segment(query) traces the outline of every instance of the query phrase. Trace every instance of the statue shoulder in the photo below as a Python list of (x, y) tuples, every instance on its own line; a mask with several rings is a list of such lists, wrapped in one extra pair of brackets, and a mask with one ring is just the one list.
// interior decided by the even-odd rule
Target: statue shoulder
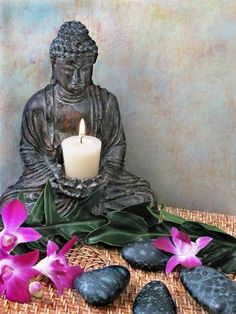
[(46, 105), (45, 96), (46, 91), (47, 87), (46, 85), (46, 87), (38, 91), (30, 97), (30, 98), (27, 102), (24, 109), (24, 113), (28, 112), (32, 112), (42, 110), (44, 110)]
[(105, 88), (100, 87), (99, 84), (97, 87), (95, 84), (94, 88), (95, 87), (99, 93), (102, 100), (103, 106), (105, 106), (108, 110), (108, 108), (112, 109), (116, 109), (116, 111), (119, 107), (118, 102), (116, 97), (113, 93), (109, 91)]

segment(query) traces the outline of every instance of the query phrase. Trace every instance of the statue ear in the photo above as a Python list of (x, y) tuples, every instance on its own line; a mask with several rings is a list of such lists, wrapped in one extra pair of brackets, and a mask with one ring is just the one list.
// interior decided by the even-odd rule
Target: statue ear
[(57, 81), (55, 75), (55, 62), (53, 61), (51, 62), (52, 68), (52, 74), (50, 82), (51, 85), (56, 85), (57, 83)]

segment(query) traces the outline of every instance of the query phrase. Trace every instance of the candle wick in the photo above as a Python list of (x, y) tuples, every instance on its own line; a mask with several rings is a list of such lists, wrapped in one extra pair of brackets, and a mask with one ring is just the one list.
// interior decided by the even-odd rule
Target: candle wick
[(83, 143), (82, 140), (84, 136), (81, 136), (80, 141), (81, 145)]

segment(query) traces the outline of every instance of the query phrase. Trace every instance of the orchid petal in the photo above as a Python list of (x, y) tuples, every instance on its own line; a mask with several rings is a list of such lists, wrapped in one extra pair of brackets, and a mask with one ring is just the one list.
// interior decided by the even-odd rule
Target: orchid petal
[(191, 244), (191, 240), (189, 235), (188, 234), (181, 231), (180, 230), (179, 239), (189, 244)]
[(57, 274), (58, 275), (62, 275), (66, 274), (66, 270), (65, 266), (61, 263), (59, 259), (55, 259), (57, 260), (53, 260), (50, 265), (51, 265), (52, 269), (53, 269), (53, 273)]
[(16, 275), (21, 277), (23, 280), (27, 281), (31, 279), (36, 276), (42, 274), (39, 271), (32, 267), (25, 267), (20, 269), (19, 269), (15, 271), (15, 273)]
[(173, 227), (172, 226), (171, 231), (172, 240), (175, 246), (178, 247), (180, 246), (182, 242), (179, 238), (180, 234), (180, 232), (177, 228)]
[(39, 252), (38, 250), (34, 250), (34, 251), (19, 255), (12, 256), (12, 260), (15, 266), (22, 267), (29, 267), (34, 265), (37, 261), (39, 257)]
[(0, 248), (0, 261), (4, 259), (7, 259), (10, 255), (4, 250)]
[(206, 247), (213, 239), (214, 238), (209, 237), (205, 236), (207, 237), (201, 237), (196, 240), (197, 247), (196, 250), (197, 248), (197, 253), (202, 249)]
[(176, 247), (180, 247), (182, 244), (184, 242), (188, 244), (191, 244), (191, 240), (189, 236), (185, 233), (181, 231), (180, 232), (177, 228), (173, 227), (172, 227), (171, 231), (172, 239), (173, 242)]
[(0, 287), (0, 296), (3, 294), (6, 289), (6, 286), (4, 282), (2, 281), (4, 280), (1, 280)]
[(12, 301), (24, 303), (29, 302), (30, 298), (30, 294), (28, 288), (28, 282), (18, 277), (14, 276), (7, 282), (6, 295), (6, 297), (7, 299)]
[(16, 199), (15, 199), (5, 205), (2, 210), (2, 217), (3, 223), (5, 228), (9, 230), (16, 230), (27, 218), (27, 213), (26, 209), (24, 205), (20, 200)]
[(48, 276), (52, 281), (55, 285), (58, 291), (59, 297), (63, 292), (63, 284), (61, 280), (61, 275), (60, 277), (58, 276)]
[(37, 240), (43, 236), (38, 232), (32, 228), (26, 227), (21, 227), (19, 228), (18, 228), (15, 234), (17, 237), (17, 243), (19, 243), (32, 242)]
[(67, 260), (65, 256), (61, 257), (60, 256), (60, 261), (63, 265), (67, 266), (68, 264)]
[(49, 256), (56, 252), (59, 248), (57, 244), (54, 242), (50, 240), (49, 239), (47, 246), (47, 255)]
[(175, 247), (168, 237), (160, 237), (158, 238), (153, 240), (153, 245), (157, 248), (166, 252), (173, 253), (171, 254), (176, 254), (176, 249)]
[(201, 260), (197, 257), (193, 255), (192, 256), (188, 256), (181, 259), (180, 264), (185, 267), (189, 269), (197, 266), (201, 266), (202, 264)]
[(168, 261), (166, 265), (166, 274), (169, 274), (179, 263), (180, 265), (180, 259), (179, 257), (174, 255), (174, 256), (171, 257)]
[(58, 257), (62, 257), (66, 255), (66, 254), (71, 248), (78, 239), (78, 236), (74, 235), (61, 249), (58, 253), (57, 255)]
[(66, 269), (66, 276), (62, 276), (61, 279), (64, 287), (65, 286), (67, 288), (73, 288), (74, 284), (74, 279), (78, 276), (79, 276), (84, 273), (84, 270), (78, 266), (67, 266)]

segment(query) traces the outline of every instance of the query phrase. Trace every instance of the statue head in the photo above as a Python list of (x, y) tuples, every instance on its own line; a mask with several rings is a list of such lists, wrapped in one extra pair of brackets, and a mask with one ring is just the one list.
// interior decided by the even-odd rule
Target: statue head
[(92, 75), (93, 65), (96, 61), (98, 54), (98, 49), (94, 40), (89, 36), (89, 32), (85, 26), (81, 23), (76, 21), (72, 21), (68, 22), (65, 22), (60, 28), (56, 38), (52, 42), (50, 49), (50, 57), (52, 65), (52, 77), (53, 81), (58, 83), (65, 90), (74, 94), (78, 94), (86, 88), (87, 86), (92, 84)]

